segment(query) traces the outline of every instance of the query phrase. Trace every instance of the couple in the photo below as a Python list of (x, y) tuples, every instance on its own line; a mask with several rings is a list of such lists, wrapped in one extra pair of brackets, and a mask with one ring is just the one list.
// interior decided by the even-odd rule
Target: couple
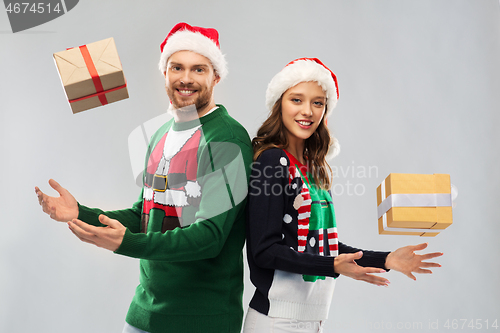
[(336, 277), (343, 275), (377, 285), (388, 285), (389, 280), (372, 274), (394, 269), (414, 279), (413, 273), (431, 273), (429, 267), (439, 267), (437, 263), (423, 262), (442, 254), (415, 255), (414, 251), (423, 250), (427, 244), (403, 247), (393, 252), (361, 251), (338, 242), (332, 199), (328, 191), (331, 184), (326, 157), (338, 152), (338, 144), (330, 135), (325, 121), (339, 99), (336, 75), (316, 58), (303, 58), (292, 61), (271, 80), (266, 93), (266, 102), (270, 115), (251, 142), (245, 129), (231, 117), (222, 105), (215, 105), (212, 89), (227, 75), (226, 62), (220, 50), (218, 31), (179, 23), (170, 32), (161, 45), (160, 70), (164, 76), (174, 118), (162, 126), (151, 139), (145, 161), (142, 193), (132, 208), (107, 212), (81, 205), (69, 192), (52, 179), (48, 182), (61, 196), (52, 198), (35, 187), (42, 210), (55, 220), (65, 222), (79, 239), (122, 255), (141, 259), (140, 283), (130, 306), (123, 332), (240, 332), (242, 321), (243, 264), (242, 251), (246, 235), (251, 279), (256, 288), (245, 321), (244, 332), (306, 332), (320, 332), (328, 313)]

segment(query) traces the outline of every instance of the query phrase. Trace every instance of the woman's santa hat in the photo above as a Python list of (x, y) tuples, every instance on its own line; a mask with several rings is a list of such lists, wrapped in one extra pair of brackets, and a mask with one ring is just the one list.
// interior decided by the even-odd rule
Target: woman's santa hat
[(209, 59), (213, 66), (216, 73), (222, 81), (227, 75), (228, 71), (226, 61), (220, 49), (218, 30), (211, 28), (205, 28), (193, 26), (186, 23), (177, 23), (172, 29), (160, 46), (162, 52), (159, 64), (159, 68), (162, 74), (166, 72), (166, 65), (170, 56), (176, 52), (181, 51), (193, 51)]
[(273, 78), (269, 84), (266, 93), (266, 107), (270, 110), (285, 91), (302, 82), (308, 82), (313, 81), (318, 83), (326, 94), (327, 102), (327, 117), (335, 107), (339, 96), (337, 79), (334, 73), (317, 58), (299, 58), (289, 63), (276, 75)]
[[(337, 79), (335, 74), (317, 58), (300, 58), (290, 62), (277, 74), (273, 78), (269, 84), (266, 93), (266, 107), (271, 111), (274, 105), (288, 89), (293, 87), (302, 82), (317, 82), (326, 94), (326, 112), (325, 117), (328, 117), (336, 106), (339, 96)], [(327, 158), (334, 158), (340, 151), (340, 146), (337, 140), (332, 137), (332, 144), (328, 153)]]

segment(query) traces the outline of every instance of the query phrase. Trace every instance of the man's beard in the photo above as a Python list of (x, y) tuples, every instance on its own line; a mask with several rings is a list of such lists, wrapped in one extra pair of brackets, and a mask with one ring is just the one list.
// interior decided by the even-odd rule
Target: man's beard
[[(175, 89), (170, 88), (170, 86), (166, 85), (166, 91), (168, 95), (174, 109), (180, 109), (184, 108), (190, 105), (194, 105), (198, 111), (204, 108), (211, 103), (212, 95), (212, 89), (208, 89), (200, 93), (200, 90), (197, 90), (198, 97), (193, 100), (192, 99), (184, 100), (178, 97), (175, 93)], [(187, 87), (183, 87), (178, 89), (189, 88)], [(192, 110), (191, 107), (187, 109)]]

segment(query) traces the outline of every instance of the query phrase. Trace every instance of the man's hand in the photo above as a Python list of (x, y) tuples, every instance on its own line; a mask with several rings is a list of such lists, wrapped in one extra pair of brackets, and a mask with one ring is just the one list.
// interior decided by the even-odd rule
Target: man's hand
[(99, 217), (99, 221), (103, 224), (108, 226), (106, 227), (95, 227), (77, 219), (67, 222), (70, 229), (80, 240), (115, 252), (121, 244), (126, 230), (126, 227), (121, 224), (118, 220), (113, 219), (101, 214)]
[(390, 283), (387, 279), (371, 274), (374, 273), (385, 273), (386, 271), (380, 268), (364, 267), (359, 266), (354, 260), (360, 259), (363, 255), (362, 251), (355, 253), (341, 254), (334, 259), (334, 271), (339, 274), (347, 276), (354, 279), (363, 281), (380, 286), (386, 286)]
[(64, 188), (55, 181), (55, 180), (51, 179), (49, 181), (50, 186), (59, 193), (60, 197), (52, 197), (45, 194), (37, 187), (35, 187), (35, 192), (38, 198), (39, 203), (42, 207), (43, 211), (49, 215), (53, 219), (57, 221), (64, 222), (77, 218), (79, 214), (78, 204), (75, 198)]
[(391, 253), (387, 256), (385, 265), (387, 269), (392, 269), (400, 272), (406, 275), (411, 279), (416, 280), (416, 278), (411, 272), (417, 273), (432, 274), (431, 270), (424, 268), (437, 267), (441, 267), (441, 265), (437, 263), (427, 262), (422, 261), (430, 259), (444, 255), (438, 252), (421, 255), (414, 254), (414, 251), (419, 251), (424, 249), (427, 247), (427, 243), (423, 243), (418, 245), (402, 247)]

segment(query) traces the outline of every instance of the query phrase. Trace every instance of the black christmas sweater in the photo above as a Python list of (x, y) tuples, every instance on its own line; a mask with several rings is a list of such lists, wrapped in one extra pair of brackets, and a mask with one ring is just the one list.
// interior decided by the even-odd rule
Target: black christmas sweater
[[(301, 320), (322, 320), (327, 319), (335, 284), (335, 279), (339, 276), (334, 271), (334, 258), (343, 253), (354, 253), (361, 250), (338, 242), (335, 215), (332, 199), (329, 192), (317, 187), (306, 166), (301, 164), (290, 154), (283, 149), (273, 148), (263, 152), (253, 165), (249, 186), (247, 209), (247, 256), (250, 269), (250, 278), (256, 289), (250, 307), (268, 316)], [(385, 269), (385, 260), (389, 252), (363, 251), (363, 257), (356, 262), (361, 266)]]

